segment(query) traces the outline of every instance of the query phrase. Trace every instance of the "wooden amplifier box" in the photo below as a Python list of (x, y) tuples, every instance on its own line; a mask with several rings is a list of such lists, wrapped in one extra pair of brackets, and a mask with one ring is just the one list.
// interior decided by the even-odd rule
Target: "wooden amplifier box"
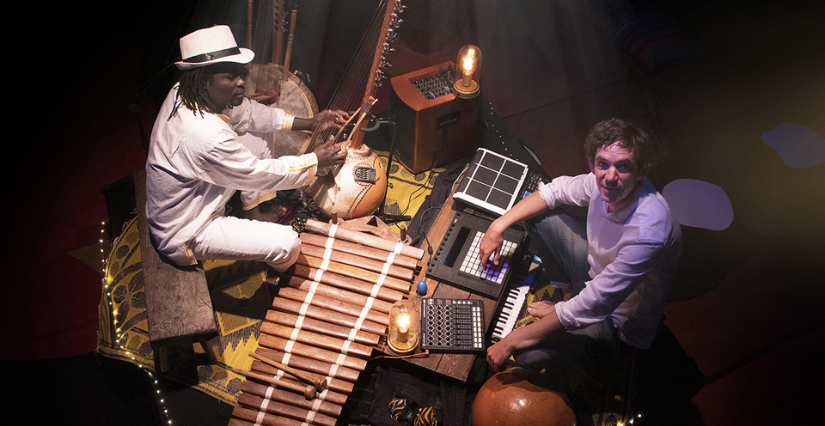
[(478, 146), (476, 139), (479, 109), (479, 99), (459, 99), (451, 91), (454, 78), (454, 66), (451, 61), (392, 78), (391, 83), (392, 89), (390, 103), (391, 113), (397, 128), (394, 148), (395, 158), (414, 173), (419, 173), (474, 154)]

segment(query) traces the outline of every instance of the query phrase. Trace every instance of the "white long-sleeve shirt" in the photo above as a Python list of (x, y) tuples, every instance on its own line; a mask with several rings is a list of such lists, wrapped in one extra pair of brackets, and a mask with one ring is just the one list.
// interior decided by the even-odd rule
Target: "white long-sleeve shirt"
[(282, 129), (285, 121), (291, 119), (283, 110), (272, 108), (244, 99), (242, 105), (226, 111), (227, 115), (195, 112), (177, 103), (178, 84), (170, 90), (162, 105), (152, 131), (146, 167), (146, 216), (159, 251), (177, 263), (183, 265), (195, 265), (196, 261), (188, 247), (189, 241), (200, 233), (209, 222), (224, 213), (225, 205), (236, 190), (270, 191), (298, 188), (311, 183), (315, 176), (317, 157), (312, 153), (299, 156), (285, 156), (274, 159), (259, 159), (238, 141), (237, 131), (273, 132)]
[(588, 206), (587, 229), (589, 275), (591, 279), (580, 293), (566, 302), (556, 303), (557, 317), (566, 330), (576, 330), (610, 317), (622, 340), (631, 345), (643, 349), (649, 347), (655, 335), (675, 274), (681, 250), (681, 231), (666, 202), (647, 179), (631, 196), (630, 201), (620, 211), (607, 213), (607, 203), (603, 201), (597, 187), (595, 176), (591, 173), (572, 177), (557, 177), (550, 184), (540, 186), (539, 191), (548, 208), (552, 209), (562, 204)]

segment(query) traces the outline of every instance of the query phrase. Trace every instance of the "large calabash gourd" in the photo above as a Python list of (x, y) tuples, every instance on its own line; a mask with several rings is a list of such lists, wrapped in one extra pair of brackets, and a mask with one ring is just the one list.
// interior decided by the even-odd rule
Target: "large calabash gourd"
[(473, 404), (473, 425), (481, 426), (576, 426), (576, 419), (574, 413), (565, 397), (558, 393), (549, 389), (549, 384), (544, 381), (540, 373), (520, 368), (515, 368), (496, 374), (487, 381), (478, 392)]

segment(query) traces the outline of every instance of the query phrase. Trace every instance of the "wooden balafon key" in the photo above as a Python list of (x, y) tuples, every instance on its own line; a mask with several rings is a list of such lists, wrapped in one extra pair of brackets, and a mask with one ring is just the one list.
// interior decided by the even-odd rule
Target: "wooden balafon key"
[[(230, 425), (263, 424), (307, 424), (334, 425), (361, 372), (366, 368), (366, 361), (387, 331), (389, 311), (393, 304), (409, 293), (412, 281), (389, 276), (390, 267), (412, 271), (423, 257), (424, 251), (404, 245), (396, 233), (395, 241), (346, 228), (346, 222), (337, 225), (308, 220), (302, 239), (310, 228), (323, 242), (302, 245), (302, 256), (306, 257), (304, 246), (314, 246), (309, 250), (317, 254), (320, 246), (324, 251), (309, 265), (296, 264), (286, 272), (292, 277), (284, 279), (260, 328), (259, 348), (249, 354), (253, 359), (250, 372), (238, 372), (246, 377)], [(339, 248), (346, 247), (349, 255), (356, 253), (350, 245), (338, 244), (342, 235), (348, 242), (373, 251), (363, 259), (384, 260), (377, 272), (350, 265), (346, 268), (336, 267), (331, 259), (340, 257)]]

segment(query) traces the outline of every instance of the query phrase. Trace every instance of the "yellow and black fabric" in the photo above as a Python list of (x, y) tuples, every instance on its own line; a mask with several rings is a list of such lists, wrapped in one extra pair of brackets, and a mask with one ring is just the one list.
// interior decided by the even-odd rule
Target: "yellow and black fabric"
[(538, 317), (536, 317), (527, 313), (527, 308), (533, 303), (548, 300), (556, 302), (562, 300), (562, 295), (561, 290), (554, 288), (549, 283), (535, 288), (531, 288), (527, 295), (518, 315), (516, 323), (513, 328), (516, 329), (525, 326), (538, 320)]
[[(197, 345), (180, 351), (169, 351), (169, 377), (190, 385), (219, 400), (232, 404), (236, 403), (243, 377), (228, 371), (228, 367), (244, 370), (250, 370), (252, 360), (248, 353), (257, 349), (260, 325), (275, 296), (279, 278), (263, 263), (250, 261), (210, 260), (203, 263), (218, 324), (220, 335), (206, 342), (218, 356), (218, 363), (205, 365), (197, 355), (204, 350)], [(106, 264), (106, 277), (100, 302), (98, 352), (108, 357), (126, 361), (155, 372), (152, 347), (149, 342), (146, 317), (146, 307), (137, 220), (133, 219), (124, 225), (123, 230), (114, 243)], [(399, 164), (393, 164), (389, 180), (392, 185), (387, 194), (385, 213), (414, 215), (426, 196), (432, 190), (432, 183), (441, 169), (413, 174)], [(379, 153), (386, 165), (386, 154)]]

